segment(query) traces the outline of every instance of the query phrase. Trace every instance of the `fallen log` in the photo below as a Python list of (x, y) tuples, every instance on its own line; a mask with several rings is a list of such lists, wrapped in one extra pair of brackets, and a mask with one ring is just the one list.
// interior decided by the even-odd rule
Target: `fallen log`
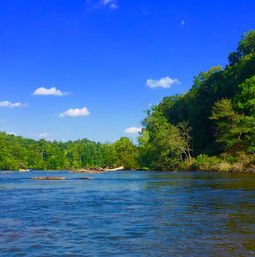
[(36, 180), (64, 180), (67, 178), (63, 177), (33, 177), (29, 179)]
[(104, 171), (90, 170), (82, 169), (80, 170), (73, 170), (69, 172), (74, 173), (83, 173), (98, 174), (104, 172)]
[(115, 168), (111, 169), (93, 168), (95, 169), (91, 168), (89, 168), (76, 170), (72, 170), (69, 172), (74, 173), (83, 173), (98, 174), (106, 172), (116, 171), (120, 171), (125, 170), (124, 166), (122, 166)]
[(107, 169), (105, 170), (106, 172), (111, 171), (121, 171), (125, 169), (124, 166), (122, 166), (115, 168), (111, 169)]

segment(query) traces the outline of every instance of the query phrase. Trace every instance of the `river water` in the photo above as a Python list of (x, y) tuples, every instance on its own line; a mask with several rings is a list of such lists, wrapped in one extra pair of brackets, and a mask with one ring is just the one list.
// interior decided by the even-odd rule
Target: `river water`
[[(76, 174), (65, 171), (57, 172), (34, 171), (25, 173), (0, 174), (0, 256), (190, 256), (255, 256), (255, 174), (235, 174), (200, 172), (186, 172), (174, 173), (131, 171), (114, 172), (105, 174)], [(34, 176), (64, 176), (68, 179), (64, 181), (45, 181), (29, 180)], [(92, 180), (80, 180), (84, 175), (96, 178)]]

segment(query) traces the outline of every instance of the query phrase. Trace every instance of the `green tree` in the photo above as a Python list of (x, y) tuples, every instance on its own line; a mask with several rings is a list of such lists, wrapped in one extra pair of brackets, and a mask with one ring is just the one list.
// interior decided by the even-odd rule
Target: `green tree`
[(126, 170), (127, 169), (134, 169), (138, 168), (138, 153), (137, 148), (127, 137), (123, 137), (114, 143), (114, 147), (116, 155), (116, 161), (115, 165), (118, 166), (124, 166)]
[(243, 120), (244, 116), (240, 114), (239, 114), (234, 110), (233, 105), (231, 99), (228, 99), (224, 98), (216, 102), (212, 108), (212, 113), (210, 117), (210, 119), (215, 121), (216, 127), (216, 132), (217, 142), (223, 143), (224, 149), (227, 149), (237, 143), (240, 142), (245, 132), (245, 128), (243, 126)]

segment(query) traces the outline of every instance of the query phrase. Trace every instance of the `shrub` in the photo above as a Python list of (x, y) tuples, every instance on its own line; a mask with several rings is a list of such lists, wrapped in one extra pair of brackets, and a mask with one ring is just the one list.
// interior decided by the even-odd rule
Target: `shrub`
[(218, 169), (219, 165), (222, 161), (223, 160), (215, 156), (210, 157), (204, 154), (199, 154), (196, 159), (192, 165), (192, 168), (195, 170), (213, 171), (219, 170)]

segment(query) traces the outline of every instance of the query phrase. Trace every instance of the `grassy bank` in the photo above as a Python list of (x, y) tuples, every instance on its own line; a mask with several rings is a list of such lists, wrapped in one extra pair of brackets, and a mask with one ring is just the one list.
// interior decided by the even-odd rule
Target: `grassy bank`
[(203, 154), (197, 156), (196, 158), (192, 158), (191, 161), (186, 160), (178, 166), (178, 170), (193, 171), (206, 171), (229, 172), (244, 172), (255, 173), (255, 155), (251, 154), (248, 154), (244, 152), (238, 152), (230, 155), (226, 153), (222, 154), (219, 156), (210, 156)]

